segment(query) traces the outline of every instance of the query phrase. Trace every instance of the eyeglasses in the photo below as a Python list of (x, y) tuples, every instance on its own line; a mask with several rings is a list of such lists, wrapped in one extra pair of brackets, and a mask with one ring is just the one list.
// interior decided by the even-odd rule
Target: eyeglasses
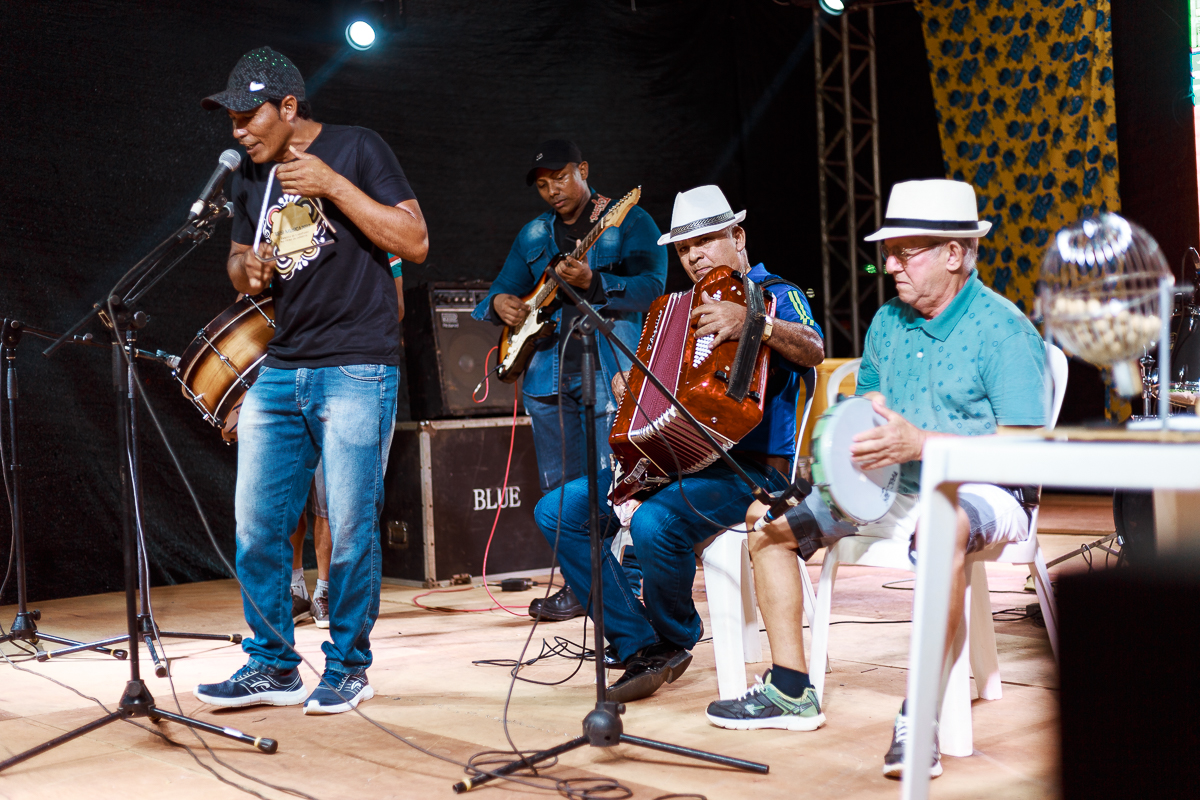
[(919, 254), (942, 246), (946, 242), (937, 242), (924, 246), (905, 248), (889, 248), (886, 244), (882, 245), (880, 251), (882, 258), (885, 262), (894, 256), (897, 259), (902, 267), (907, 266), (910, 260)]

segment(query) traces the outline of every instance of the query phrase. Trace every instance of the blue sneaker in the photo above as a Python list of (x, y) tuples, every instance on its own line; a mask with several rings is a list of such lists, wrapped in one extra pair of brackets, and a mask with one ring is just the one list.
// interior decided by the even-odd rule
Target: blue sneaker
[(303, 700), (305, 692), (298, 669), (283, 671), (264, 667), (251, 660), (229, 679), (219, 683), (198, 685), (194, 690), (195, 697), (205, 703), (223, 707), (240, 707), (261, 704), (282, 706), (300, 704)]
[(327, 668), (322, 676), (319, 686), (309, 696), (304, 705), (304, 714), (309, 715), (320, 715), (342, 713), (354, 709), (361, 702), (372, 698), (374, 693), (365, 674), (343, 674)]

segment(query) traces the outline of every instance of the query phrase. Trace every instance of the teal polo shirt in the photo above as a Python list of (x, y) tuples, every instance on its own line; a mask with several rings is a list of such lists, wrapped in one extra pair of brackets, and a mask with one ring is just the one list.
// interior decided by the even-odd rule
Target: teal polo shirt
[[(914, 308), (896, 298), (879, 308), (868, 329), (857, 384), (857, 395), (879, 390), (885, 398), (888, 406), (920, 429), (959, 435), (995, 434), (998, 425), (1039, 426), (1044, 424), (1045, 353), (1043, 340), (1029, 320), (1013, 303), (984, 286), (974, 270), (965, 285), (940, 315), (926, 321)], [(899, 492), (915, 494), (919, 491), (920, 461), (902, 464)]]

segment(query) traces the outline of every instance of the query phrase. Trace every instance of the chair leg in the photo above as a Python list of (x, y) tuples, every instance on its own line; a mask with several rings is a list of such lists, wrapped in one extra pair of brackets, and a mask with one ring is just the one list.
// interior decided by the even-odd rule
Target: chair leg
[(725, 532), (703, 551), (704, 574), (720, 699), (731, 699), (744, 693), (746, 687), (744, 619), (752, 614), (755, 618), (754, 630), (757, 637), (757, 616), (755, 607), (751, 606), (747, 613), (743, 605), (743, 566), (742, 555), (745, 551), (746, 535), (733, 532)]
[[(973, 751), (970, 680), (968, 665), (969, 658), (966, 642), (970, 630), (960, 630), (953, 647), (956, 656), (945, 687), (939, 719), (939, 736), (941, 752), (946, 755), (964, 757), (972, 755)], [(964, 619), (965, 627), (970, 627)]]
[(823, 692), (828, 661), (828, 642), (831, 613), (831, 597), (838, 567), (836, 548), (831, 548), (827, 552), (824, 560), (814, 605), (816, 610), (811, 623), (812, 639), (811, 657), (809, 662), (810, 680), (813, 685), (819, 701), (823, 703)]
[(1048, 635), (1056, 661), (1059, 657), (1057, 629), (1058, 625), (1057, 606), (1052, 586), (1041, 550), (1039, 545), (1035, 555), (1035, 560), (1029, 567), (1032, 576)]
[(757, 600), (751, 560), (749, 555), (747, 538), (744, 534), (741, 538), (739, 551), (741, 568), (740, 573), (741, 605), (742, 618), (741, 619), (744, 663), (757, 663), (763, 661), (762, 642), (759, 625)]
[(810, 578), (806, 568), (806, 564), (803, 560), (798, 558), (802, 580), (804, 603), (804, 609), (811, 629), (815, 618), (816, 594)]
[(966, 611), (969, 616), (969, 646), (971, 670), (974, 676), (979, 698), (987, 700), (996, 700), (1002, 698), (1002, 687), (987, 576), (984, 562), (976, 561), (968, 566), (970, 583)]

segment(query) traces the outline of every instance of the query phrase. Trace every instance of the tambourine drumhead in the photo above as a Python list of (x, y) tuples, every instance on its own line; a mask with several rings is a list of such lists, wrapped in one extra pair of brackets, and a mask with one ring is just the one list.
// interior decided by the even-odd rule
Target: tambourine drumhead
[(830, 408), (817, 422), (813, 434), (813, 481), (828, 506), (850, 521), (861, 525), (877, 521), (889, 511), (894, 501), (899, 480), (899, 464), (864, 472), (852, 462), (850, 451), (853, 437), (860, 432), (884, 423), (884, 419), (874, 412), (871, 401), (864, 397), (851, 397)]

